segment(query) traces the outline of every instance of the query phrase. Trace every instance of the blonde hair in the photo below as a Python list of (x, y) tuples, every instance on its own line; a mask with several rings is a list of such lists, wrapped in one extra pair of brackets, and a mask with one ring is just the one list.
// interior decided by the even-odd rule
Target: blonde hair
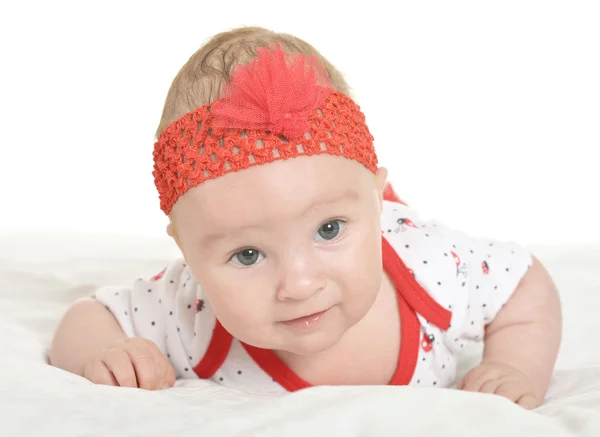
[(172, 123), (185, 114), (218, 99), (224, 86), (228, 83), (233, 69), (239, 64), (246, 64), (257, 57), (257, 50), (263, 47), (278, 43), (284, 51), (314, 56), (322, 62), (326, 70), (332, 88), (349, 96), (350, 90), (348, 85), (340, 72), (314, 48), (303, 40), (288, 34), (277, 33), (260, 27), (242, 27), (215, 35), (210, 40), (191, 56), (175, 77), (168, 92), (160, 122), (156, 134), (156, 139)]

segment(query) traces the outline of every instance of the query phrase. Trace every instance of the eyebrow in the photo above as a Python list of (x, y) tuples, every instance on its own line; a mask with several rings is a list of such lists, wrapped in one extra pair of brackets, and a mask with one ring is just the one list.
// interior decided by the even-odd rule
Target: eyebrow
[[(254, 224), (250, 224), (242, 226), (230, 231), (213, 233), (206, 236), (201, 240), (201, 245), (210, 245), (215, 243), (220, 240), (232, 235), (248, 229), (254, 229), (263, 227), (264, 223), (258, 223)], [(343, 201), (354, 200), (358, 200), (360, 195), (354, 190), (351, 189), (344, 192), (341, 196), (331, 199), (325, 199), (312, 203), (299, 214), (303, 216), (316, 207), (326, 204), (332, 204), (339, 203)]]

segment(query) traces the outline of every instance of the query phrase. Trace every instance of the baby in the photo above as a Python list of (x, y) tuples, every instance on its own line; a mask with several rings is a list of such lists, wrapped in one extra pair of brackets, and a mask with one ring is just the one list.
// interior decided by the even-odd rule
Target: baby
[(561, 336), (561, 312), (557, 290), (541, 262), (517, 245), (472, 237), (421, 217), (399, 199), (386, 181), (387, 170), (379, 166), (365, 117), (349, 95), (349, 88), (341, 74), (309, 44), (295, 37), (258, 28), (242, 28), (217, 35), (189, 59), (174, 80), (167, 96), (154, 150), (154, 176), (162, 210), (170, 219), (167, 231), (184, 254), (151, 279), (139, 279), (126, 287), (102, 287), (93, 296), (73, 303), (58, 326), (49, 355), (51, 364), (87, 378), (96, 383), (154, 390), (173, 386), (176, 378), (203, 378), (233, 388), (271, 393), (293, 391), (317, 385), (397, 385), (454, 387), (458, 355), (472, 342), (485, 342), (483, 361), (456, 384), (459, 389), (501, 395), (528, 409), (542, 404), (555, 363)]

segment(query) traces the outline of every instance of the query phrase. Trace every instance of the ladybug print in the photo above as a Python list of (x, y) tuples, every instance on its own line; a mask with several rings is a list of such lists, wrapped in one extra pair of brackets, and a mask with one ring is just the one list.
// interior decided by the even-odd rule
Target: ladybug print
[(451, 251), (452, 256), (455, 262), (457, 268), (458, 268), (461, 262), (460, 258), (455, 252)]
[(417, 229), (419, 228), (408, 218), (399, 218), (397, 221), (399, 227), (396, 228), (395, 232), (397, 233), (406, 231), (408, 227), (411, 227)]
[(433, 346), (433, 342), (435, 338), (433, 334), (426, 335), (428, 334), (424, 334), (421, 342), (421, 346), (424, 351), (427, 352), (431, 351)]
[(488, 275), (489, 273), (489, 266), (487, 262), (487, 261), (484, 260), (482, 263), (482, 270), (484, 275)]
[(162, 278), (165, 272), (166, 272), (166, 268), (162, 270), (162, 271), (151, 278), (151, 281), (157, 281)]
[(205, 305), (205, 303), (203, 299), (197, 299), (196, 302), (196, 312), (200, 312), (204, 309)]
[(461, 264), (461, 260), (459, 256), (453, 251), (450, 251), (455, 262), (456, 266), (456, 275), (458, 276), (461, 274), (466, 277), (467, 275), (467, 266), (465, 262)]

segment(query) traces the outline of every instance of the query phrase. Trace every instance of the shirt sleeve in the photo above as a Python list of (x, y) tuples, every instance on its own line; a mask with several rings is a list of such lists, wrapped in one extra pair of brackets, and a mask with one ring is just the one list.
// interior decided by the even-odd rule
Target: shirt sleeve
[(168, 265), (163, 271), (149, 279), (138, 279), (127, 286), (111, 286), (98, 288), (95, 293), (95, 298), (104, 305), (114, 316), (127, 337), (142, 337), (154, 342), (162, 353), (168, 357), (179, 378), (195, 378), (194, 368), (204, 356), (211, 340), (216, 321), (216, 317), (212, 311), (190, 269), (183, 260), (177, 260)]
[[(409, 206), (386, 201), (382, 221), (382, 231), (393, 245), (417, 281), (438, 304), (452, 313), (451, 324), (447, 334), (452, 348), (460, 349), (468, 341), (482, 341), (486, 325), (490, 324), (512, 295), (532, 264), (532, 256), (528, 251), (516, 243), (485, 238), (474, 237), (461, 230), (453, 229), (436, 220), (425, 219)], [(422, 323), (427, 326), (427, 321), (423, 318)]]
[(450, 229), (442, 225), (437, 224), (451, 248), (451, 253), (456, 269), (457, 281), (455, 303), (453, 307), (453, 326), (454, 334), (468, 340), (483, 340), (485, 326), (492, 323), (499, 311), (508, 301), (531, 266), (533, 260), (531, 254), (523, 247), (513, 242), (482, 238), (475, 238), (462, 231)]

